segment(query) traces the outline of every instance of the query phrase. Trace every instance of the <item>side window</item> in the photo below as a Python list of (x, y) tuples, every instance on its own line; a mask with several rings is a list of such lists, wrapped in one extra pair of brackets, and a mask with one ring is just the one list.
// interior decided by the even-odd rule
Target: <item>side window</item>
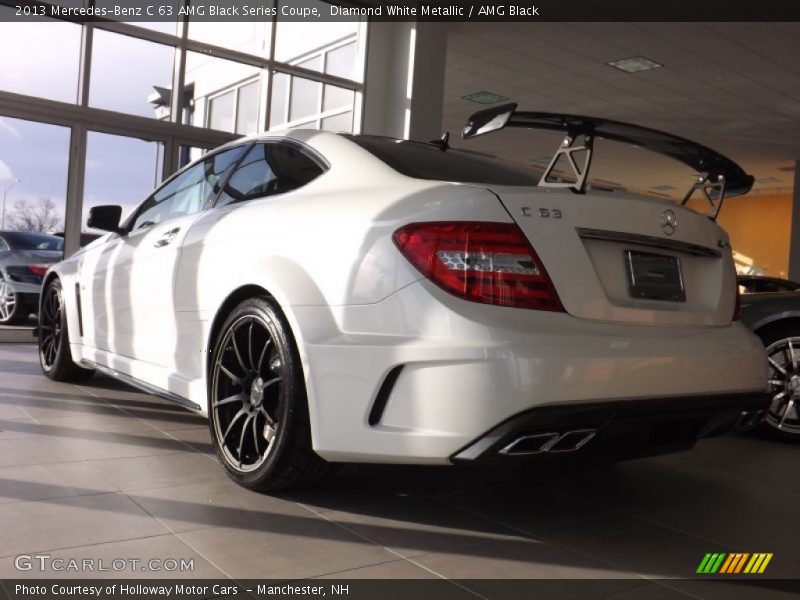
[(301, 148), (295, 144), (276, 142), (268, 142), (254, 145), (232, 175), (219, 198), (218, 206), (289, 192), (305, 185), (323, 173), (323, 169)]
[(6, 251), (10, 250), (8, 245), (3, 238), (0, 237), (0, 252)]
[(216, 154), (197, 164), (170, 181), (159, 189), (141, 205), (130, 229), (135, 230), (153, 225), (173, 218), (198, 212), (210, 206), (220, 189), (220, 182), (226, 177), (228, 172), (245, 151), (246, 146), (240, 146)]

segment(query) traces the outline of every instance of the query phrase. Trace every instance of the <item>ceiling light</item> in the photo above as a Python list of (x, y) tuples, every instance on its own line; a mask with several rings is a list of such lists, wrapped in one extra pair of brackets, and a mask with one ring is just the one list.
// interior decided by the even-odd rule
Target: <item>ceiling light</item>
[(463, 96), (462, 98), (469, 101), (481, 104), (492, 104), (503, 101), (508, 100), (508, 98), (488, 91), (481, 91)]
[(637, 56), (624, 59), (613, 61), (606, 63), (608, 65), (623, 71), (630, 73), (634, 73), (653, 69), (663, 67), (663, 65), (641, 56)]
[(756, 179), (756, 183), (761, 184), (769, 184), (780, 183), (781, 181), (780, 179), (773, 177), (768, 177), (764, 178)]

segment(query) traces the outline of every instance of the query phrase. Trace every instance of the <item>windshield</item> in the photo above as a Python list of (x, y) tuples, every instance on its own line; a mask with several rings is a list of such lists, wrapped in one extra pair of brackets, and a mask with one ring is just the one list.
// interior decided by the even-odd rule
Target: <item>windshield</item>
[(520, 186), (537, 186), (539, 182), (539, 175), (489, 157), (453, 149), (443, 150), (434, 144), (411, 141), (405, 141), (375, 136), (344, 135), (349, 139), (365, 149), (403, 175), (420, 179), (469, 183)]
[(59, 237), (44, 234), (29, 232), (5, 232), (2, 235), (12, 250), (35, 250), (58, 251), (63, 251), (63, 239)]

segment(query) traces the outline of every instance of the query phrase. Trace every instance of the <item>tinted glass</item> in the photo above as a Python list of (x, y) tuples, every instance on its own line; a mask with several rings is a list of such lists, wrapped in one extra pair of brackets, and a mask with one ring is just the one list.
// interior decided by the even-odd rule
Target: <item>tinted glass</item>
[(220, 197), (218, 206), (286, 192), (299, 188), (322, 174), (323, 169), (297, 145), (286, 143), (265, 143), (254, 145), (230, 179)]
[(3, 234), (6, 241), (12, 250), (40, 250), (63, 251), (63, 239), (57, 236), (45, 235), (36, 233), (18, 232), (8, 232)]
[(420, 179), (474, 183), (523, 186), (537, 186), (539, 181), (538, 175), (491, 158), (453, 149), (443, 151), (436, 145), (411, 141), (400, 141), (389, 138), (347, 135), (347, 137), (403, 175)]
[(240, 146), (216, 154), (190, 168), (171, 180), (151, 196), (141, 207), (132, 225), (131, 231), (177, 217), (195, 213), (204, 209), (213, 201), (220, 189), (220, 181), (226, 177), (228, 171), (235, 163), (245, 150), (246, 146)]

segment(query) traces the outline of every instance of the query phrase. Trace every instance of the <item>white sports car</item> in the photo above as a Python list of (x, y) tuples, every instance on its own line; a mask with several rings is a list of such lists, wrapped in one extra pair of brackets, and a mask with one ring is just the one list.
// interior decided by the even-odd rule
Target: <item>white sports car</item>
[[(49, 270), (44, 280), (39, 335), (41, 369), (58, 381), (82, 379), (97, 370), (208, 415), (215, 449), (231, 478), (253, 489), (274, 489), (318, 481), (337, 461), (452, 464), (535, 456), (546, 461), (569, 457), (617, 459), (689, 448), (701, 438), (757, 424), (769, 403), (766, 356), (759, 339), (738, 322), (736, 277), (727, 235), (713, 220), (724, 196), (748, 191), (753, 179), (725, 157), (676, 136), (607, 120), (517, 111), (511, 104), (474, 114), (466, 126), (465, 138), (508, 127), (555, 129), (567, 134), (543, 177), (479, 155), (449, 148), (447, 139), (426, 143), (302, 130), (243, 139), (216, 150), (172, 176), (120, 224), (120, 206), (94, 207), (88, 225), (110, 232)], [(586, 189), (594, 136), (644, 146), (694, 166), (702, 175), (691, 191), (704, 192), (714, 214), (705, 215), (668, 201)]]

